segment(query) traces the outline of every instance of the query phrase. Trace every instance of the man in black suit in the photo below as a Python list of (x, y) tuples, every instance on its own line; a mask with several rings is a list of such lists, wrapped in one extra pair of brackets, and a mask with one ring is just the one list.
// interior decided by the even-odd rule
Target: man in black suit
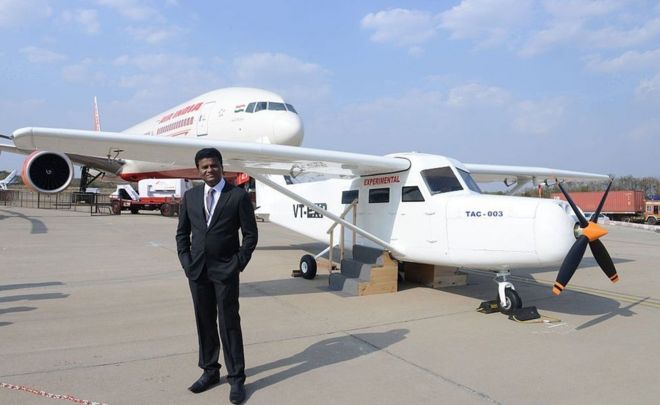
[[(236, 405), (245, 399), (245, 368), (242, 335), (239, 312), (239, 273), (246, 267), (257, 244), (258, 234), (252, 203), (247, 192), (226, 182), (223, 177), (222, 156), (218, 150), (211, 148), (199, 150), (195, 157), (195, 164), (205, 184), (197, 186), (185, 193), (182, 200), (176, 236), (178, 256), (189, 282), (193, 302), (199, 342), (199, 367), (204, 370), (203, 375), (188, 389), (195, 393), (202, 392), (219, 383), (219, 354), (221, 341), (230, 389), (230, 401)], [(239, 228), (242, 234), (242, 244), (239, 240)]]

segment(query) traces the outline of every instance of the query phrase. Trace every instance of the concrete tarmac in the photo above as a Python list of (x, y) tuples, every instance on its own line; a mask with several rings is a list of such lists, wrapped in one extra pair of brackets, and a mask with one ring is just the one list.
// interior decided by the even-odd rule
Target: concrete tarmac
[[(612, 285), (601, 272), (589, 252), (565, 293), (554, 298), (550, 285), (556, 275), (556, 268), (515, 271), (513, 281), (525, 304), (537, 306), (541, 314), (561, 320), (555, 323), (518, 323), (501, 314), (483, 314), (475, 311), (481, 301), (496, 298), (496, 286), (488, 276), (470, 273), (467, 286), (437, 290), (402, 282), (397, 293), (362, 297), (346, 297), (329, 291), (327, 270), (320, 268), (318, 277), (311, 281), (289, 277), (302, 254), (319, 252), (324, 246), (269, 223), (259, 223), (260, 243), (241, 279), (241, 312), (245, 343), (248, 404), (399, 404), (403, 403), (518, 404), (656, 404), (660, 395), (660, 233), (608, 225), (610, 233), (603, 239), (617, 267), (622, 281)], [(177, 260), (174, 238), (176, 219), (152, 214), (89, 217), (89, 213), (0, 207), (0, 404), (53, 404), (84, 400), (107, 404), (195, 404), (228, 403), (229, 388), (222, 369), (222, 384), (202, 394), (192, 394), (186, 389), (199, 375), (194, 317), (187, 282)], [(67, 394), (68, 400), (53, 397)]]

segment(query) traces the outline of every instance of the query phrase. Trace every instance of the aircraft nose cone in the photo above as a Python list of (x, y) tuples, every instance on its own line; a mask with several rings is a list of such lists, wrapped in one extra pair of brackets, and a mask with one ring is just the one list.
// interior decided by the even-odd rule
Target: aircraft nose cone
[(273, 136), (275, 143), (294, 146), (300, 146), (304, 136), (304, 131), (302, 121), (298, 115), (294, 113), (289, 112), (276, 119), (273, 124)]

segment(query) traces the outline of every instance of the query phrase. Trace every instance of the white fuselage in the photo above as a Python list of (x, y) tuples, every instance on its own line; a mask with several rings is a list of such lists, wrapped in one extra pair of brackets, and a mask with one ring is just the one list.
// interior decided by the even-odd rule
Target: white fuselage
[[(250, 142), (299, 146), (303, 140), (304, 134), (302, 121), (296, 111), (277, 94), (265, 90), (250, 88), (225, 88), (203, 94), (152, 117), (123, 131), (124, 133), (156, 136), (194, 138), (200, 140), (200, 148), (204, 148), (204, 140), (209, 139), (239, 142)], [(173, 166), (150, 162), (127, 160), (118, 174), (126, 180), (135, 181), (146, 178), (163, 177), (177, 177), (194, 178), (198, 176), (191, 157), (191, 166)]]
[[(385, 241), (397, 250), (397, 260), (449, 266), (501, 270), (517, 267), (537, 267), (560, 263), (575, 240), (573, 229), (575, 222), (567, 203), (554, 200), (481, 194), (462, 163), (441, 156), (411, 153), (389, 155), (410, 161), (410, 168), (405, 171), (347, 180), (335, 179), (288, 184), (286, 188), (339, 216), (346, 206), (342, 201), (342, 193), (352, 190), (358, 197), (356, 225)], [(333, 222), (259, 182), (257, 188), (257, 203), (260, 212), (267, 213), (271, 221), (323, 242), (329, 243), (328, 230)], [(358, 234), (356, 243), (377, 246)], [(345, 235), (347, 246), (353, 243), (351, 233), (348, 229)], [(285, 184), (283, 176), (273, 176), (269, 179)], [(339, 226), (335, 230), (335, 244), (339, 239)], [(345, 194), (344, 203), (353, 198), (350, 194)], [(350, 223), (353, 216), (349, 213), (346, 218)]]

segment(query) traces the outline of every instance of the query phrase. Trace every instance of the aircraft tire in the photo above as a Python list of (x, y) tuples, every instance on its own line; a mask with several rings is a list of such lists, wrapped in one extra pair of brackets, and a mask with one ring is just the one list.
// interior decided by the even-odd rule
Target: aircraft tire
[[(507, 315), (511, 313), (514, 309), (518, 309), (522, 307), (522, 301), (518, 293), (514, 290), (510, 288), (506, 288), (505, 291), (506, 306), (500, 306), (500, 312)], [(499, 297), (498, 299), (498, 306), (499, 304)]]
[(310, 255), (302, 255), (300, 262), (300, 270), (303, 278), (310, 280), (315, 278), (317, 271), (317, 265), (316, 261), (314, 257)]

